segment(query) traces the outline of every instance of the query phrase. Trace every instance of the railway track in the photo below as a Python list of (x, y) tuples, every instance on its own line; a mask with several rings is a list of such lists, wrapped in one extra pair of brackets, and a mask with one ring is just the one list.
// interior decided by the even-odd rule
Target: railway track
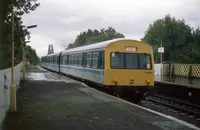
[(160, 104), (173, 108), (177, 110), (179, 110), (183, 112), (185, 112), (189, 114), (193, 114), (192, 115), (200, 117), (200, 106), (198, 105), (183, 101), (173, 98), (162, 95), (154, 94), (151, 98), (147, 99), (149, 101)]
[(154, 94), (154, 95), (147, 97), (145, 101), (143, 101), (142, 106), (147, 108), (152, 109), (156, 111), (158, 111), (165, 114), (175, 117), (200, 127), (200, 106), (195, 104), (190, 103), (186, 101), (180, 100), (176, 98), (167, 96), (167, 95)]

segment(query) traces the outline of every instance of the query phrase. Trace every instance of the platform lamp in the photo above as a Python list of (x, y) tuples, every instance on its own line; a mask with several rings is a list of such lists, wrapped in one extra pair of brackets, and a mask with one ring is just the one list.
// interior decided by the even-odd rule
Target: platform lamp
[(25, 61), (26, 53), (25, 48), (26, 44), (30, 42), (31, 41), (27, 41), (23, 42), (21, 39), (22, 47), (22, 68), (23, 76), (23, 80), (25, 80), (25, 70), (26, 72), (25, 65)]
[(16, 108), (17, 110), (16, 105), (16, 88), (14, 84), (14, 9), (13, 0), (12, 1), (12, 11), (11, 16), (12, 14), (11, 18), (12, 26), (12, 33), (11, 42), (12, 40), (11, 47), (11, 79), (10, 94), (10, 109), (12, 113), (17, 111)]
[[(13, 0), (11, 1), (12, 3), (12, 9), (11, 16), (12, 30), (11, 45), (11, 79), (10, 94), (10, 111), (13, 113), (17, 111), (16, 98), (16, 88), (14, 82), (14, 7)], [(30, 28), (37, 27), (37, 25), (32, 25), (27, 27), (28, 29)]]
[[(26, 56), (25, 49), (26, 43), (29, 43), (31, 41), (27, 41), (23, 42), (21, 39), (22, 47), (22, 59), (23, 63), (22, 68), (23, 76), (23, 80), (25, 80), (25, 69), (26, 71), (25, 66), (25, 61), (24, 61)], [(22, 26), (25, 27), (27, 29), (37, 28), (36, 27), (38, 26), (36, 25), (32, 25), (28, 26)]]

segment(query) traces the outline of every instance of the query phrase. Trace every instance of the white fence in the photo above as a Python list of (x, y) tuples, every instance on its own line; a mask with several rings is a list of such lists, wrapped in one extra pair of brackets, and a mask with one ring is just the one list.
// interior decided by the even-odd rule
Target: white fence
[[(11, 78), (11, 68), (8, 69), (0, 70), (0, 124), (1, 124), (5, 116), (7, 111), (8, 111), (10, 103), (10, 94)], [(22, 64), (17, 64), (19, 65), (15, 66), (14, 71), (14, 83), (18, 88), (20, 81), (21, 65)]]
[(154, 64), (155, 70), (154, 72), (155, 76), (161, 75), (161, 64)]

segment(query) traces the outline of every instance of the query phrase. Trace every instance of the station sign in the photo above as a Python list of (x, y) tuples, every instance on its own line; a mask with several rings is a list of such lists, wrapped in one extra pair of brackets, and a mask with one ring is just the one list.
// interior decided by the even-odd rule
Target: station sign
[(159, 53), (164, 53), (164, 47), (159, 47), (158, 50)]

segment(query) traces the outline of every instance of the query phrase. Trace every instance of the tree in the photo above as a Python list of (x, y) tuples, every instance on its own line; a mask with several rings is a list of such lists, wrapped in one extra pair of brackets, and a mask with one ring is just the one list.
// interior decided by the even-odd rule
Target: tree
[[(33, 11), (41, 4), (37, 3), (37, 0), (13, 0), (14, 10), (14, 26), (15, 30), (14, 34), (15, 58), (15, 64), (17, 64), (22, 61), (21, 56), (21, 41), (23, 41), (25, 40), (25, 36), (27, 36), (30, 38), (29, 32), (23, 26), (22, 18), (21, 18), (23, 14), (28, 13), (30, 13), (30, 11)], [(0, 44), (0, 59), (4, 61), (5, 62), (0, 62), (0, 69), (7, 68), (11, 66), (11, 35), (12, 37), (11, 31), (12, 25), (11, 20), (12, 4), (12, 0), (3, 0), (2, 6), (3, 5), (2, 11), (2, 15), (3, 19), (1, 22), (3, 25), (2, 33), (2, 37), (4, 37), (3, 41)]]
[[(145, 33), (145, 35), (141, 40), (148, 43), (153, 46), (155, 61), (159, 62), (160, 57), (157, 51), (158, 47), (160, 47), (162, 42), (162, 45), (165, 49), (163, 56), (164, 61), (169, 61), (183, 63), (194, 63), (196, 62), (193, 55), (200, 55), (198, 54), (197, 54), (199, 47), (197, 43), (198, 43), (199, 39), (199, 30), (193, 31), (193, 30), (190, 26), (186, 25), (184, 20), (176, 20), (173, 16), (173, 19), (170, 15), (166, 15), (164, 18), (156, 20), (154, 23), (149, 25), (149, 27)], [(186, 54), (183, 50), (187, 51), (187, 53)], [(192, 51), (190, 50), (192, 49), (194, 50)], [(193, 49), (197, 49), (198, 50), (195, 50)], [(187, 50), (190, 49), (189, 51)]]
[(38, 64), (39, 62), (39, 56), (38, 58), (37, 54), (35, 50), (31, 48), (32, 47), (28, 45), (27, 47), (26, 45), (26, 57), (30, 62), (32, 64)]
[(93, 30), (89, 29), (86, 31), (80, 33), (76, 38), (74, 43), (70, 43), (66, 49), (72, 48), (85, 45), (91, 44), (103, 41), (110, 40), (116, 38), (124, 38), (124, 35), (120, 33), (117, 33), (114, 28), (110, 27), (107, 28), (109, 29), (104, 30), (106, 29), (100, 29), (100, 31), (96, 30), (97, 29)]

